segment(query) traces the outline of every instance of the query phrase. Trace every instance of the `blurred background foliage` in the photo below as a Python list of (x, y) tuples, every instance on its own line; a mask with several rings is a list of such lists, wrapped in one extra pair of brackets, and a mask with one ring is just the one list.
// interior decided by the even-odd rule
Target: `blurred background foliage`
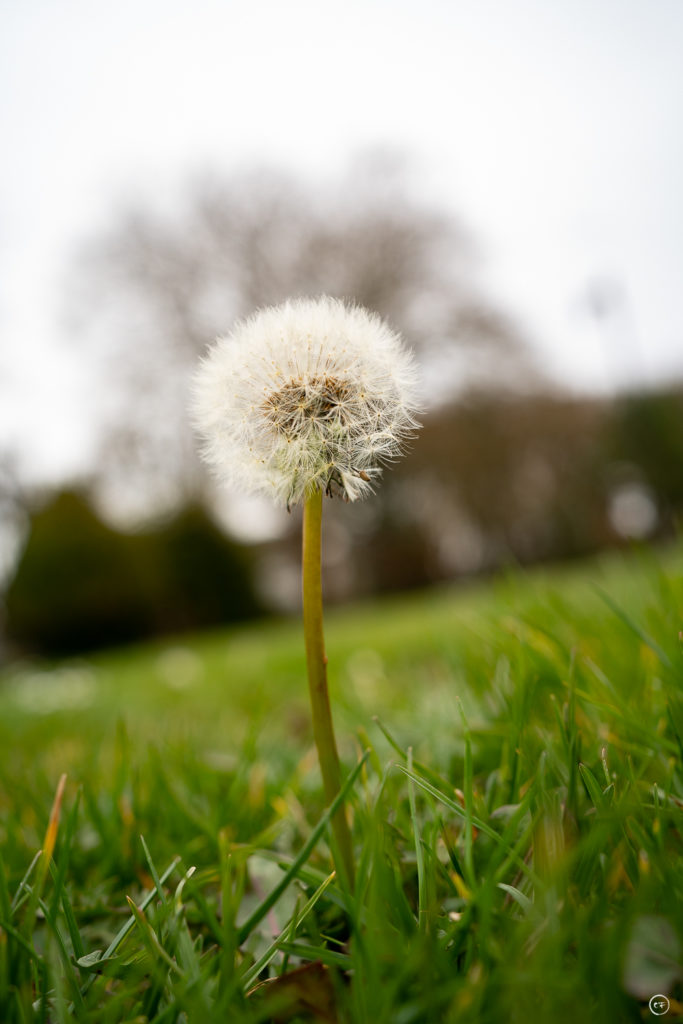
[(151, 530), (129, 535), (111, 528), (100, 519), (85, 496), (66, 491), (55, 496), (32, 517), (28, 543), (6, 594), (7, 630), (13, 645), (40, 655), (64, 655), (132, 641), (158, 634), (168, 634), (250, 618), (263, 610), (252, 591), (249, 552), (229, 541), (199, 506), (187, 506), (173, 518)]
[(95, 404), (91, 471), (58, 491), (36, 493), (22, 483), (6, 456), (0, 498), (15, 532), (17, 558), (5, 577), (4, 654), (58, 655), (293, 609), (298, 603), (299, 520), (216, 490), (201, 467), (187, 416), (189, 381), (207, 343), (252, 309), (295, 295), (327, 293), (358, 301), (388, 318), (416, 350), (424, 376), (424, 426), (407, 457), (387, 471), (375, 498), (356, 507), (327, 502), (325, 588), (332, 601), (488, 572), (503, 565), (570, 558), (633, 540), (671, 537), (683, 505), (683, 387), (597, 398), (564, 393), (539, 373), (522, 332), (477, 286), (477, 249), (463, 226), (413, 195), (397, 163), (375, 153), (355, 162), (337, 186), (312, 193), (280, 174), (262, 169), (226, 179), (207, 176), (193, 180), (179, 205), (130, 208), (82, 250), (72, 270), (68, 304), (72, 337), (90, 363)]

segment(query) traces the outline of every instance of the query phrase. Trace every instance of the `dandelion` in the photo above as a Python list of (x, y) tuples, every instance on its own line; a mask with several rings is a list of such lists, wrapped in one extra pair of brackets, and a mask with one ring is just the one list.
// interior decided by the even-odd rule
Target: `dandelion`
[[(238, 324), (229, 336), (219, 339), (202, 363), (194, 381), (193, 420), (204, 442), (202, 455), (222, 481), (250, 492), (267, 494), (288, 508), (303, 502), (303, 617), (314, 731), (328, 804), (340, 790), (340, 769), (329, 704), (323, 634), (320, 568), (322, 501), (324, 494), (354, 501), (367, 495), (375, 487), (383, 466), (399, 457), (417, 427), (416, 373), (413, 360), (399, 338), (377, 315), (328, 297), (287, 301), (281, 306), (264, 309)], [(343, 809), (333, 818), (333, 831), (338, 846), (340, 871), (350, 884), (354, 873), (349, 829)]]
[(231, 484), (252, 492), (270, 494), (277, 502), (291, 507), (319, 489), (353, 501), (369, 493), (384, 464), (397, 458), (415, 427), (415, 369), (399, 338), (376, 315), (327, 297), (316, 300), (298, 300), (261, 311), (237, 325), (230, 336), (219, 340), (204, 361), (195, 380), (195, 422), (205, 441), (203, 456), (219, 475)]

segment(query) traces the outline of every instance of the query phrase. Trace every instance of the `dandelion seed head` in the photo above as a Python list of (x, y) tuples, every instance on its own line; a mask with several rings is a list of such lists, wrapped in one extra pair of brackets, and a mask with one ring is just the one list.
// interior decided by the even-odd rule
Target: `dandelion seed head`
[(268, 494), (289, 507), (321, 489), (353, 501), (371, 492), (383, 466), (397, 458), (417, 428), (416, 370), (412, 357), (396, 334), (374, 313), (329, 297), (291, 300), (279, 306), (263, 309), (237, 324), (228, 336), (218, 339), (201, 364), (194, 380), (192, 413), (195, 425), (203, 441), (202, 455), (220, 479), (248, 491)]

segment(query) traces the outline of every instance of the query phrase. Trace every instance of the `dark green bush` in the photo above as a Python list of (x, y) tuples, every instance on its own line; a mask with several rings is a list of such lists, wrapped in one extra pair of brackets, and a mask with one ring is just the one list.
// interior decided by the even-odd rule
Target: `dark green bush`
[(115, 531), (100, 520), (85, 498), (71, 492), (61, 493), (33, 516), (28, 542), (6, 596), (6, 627), (9, 641), (20, 649), (43, 655), (59, 656), (171, 632), (243, 620), (259, 613), (246, 552), (227, 540), (201, 508), (190, 507), (158, 529), (130, 535)]

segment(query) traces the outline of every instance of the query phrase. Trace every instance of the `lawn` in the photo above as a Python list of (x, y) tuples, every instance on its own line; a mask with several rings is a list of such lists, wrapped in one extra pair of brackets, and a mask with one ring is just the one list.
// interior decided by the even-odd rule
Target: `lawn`
[[(309, 722), (302, 633), (298, 621), (263, 623), (45, 666), (17, 665), (0, 679), (0, 1021), (187, 1022), (335, 1021), (380, 1024), (543, 1021), (625, 1022), (653, 1019), (648, 1000), (660, 992), (670, 999), (669, 1020), (683, 1015), (683, 841), (681, 837), (683, 708), (683, 545), (658, 552), (639, 550), (553, 571), (510, 572), (489, 583), (437, 590), (329, 612), (327, 634), (331, 694), (351, 810), (357, 869), (353, 892), (333, 877), (327, 823)], [(67, 774), (57, 831), (47, 823), (61, 774)]]

